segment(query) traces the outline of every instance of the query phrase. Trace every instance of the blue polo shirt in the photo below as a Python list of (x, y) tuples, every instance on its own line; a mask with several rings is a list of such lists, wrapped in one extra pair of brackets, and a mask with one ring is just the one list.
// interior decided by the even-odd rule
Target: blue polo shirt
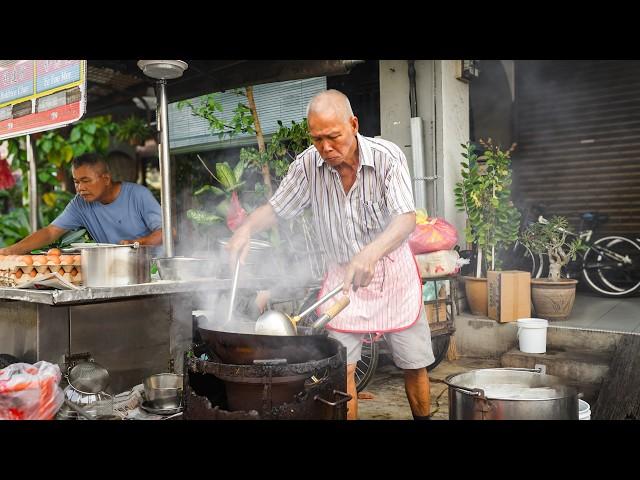
[(75, 196), (60, 215), (51, 224), (66, 230), (75, 230), (82, 227), (86, 228), (96, 242), (117, 244), (123, 240), (131, 240), (148, 235), (162, 227), (162, 218), (160, 205), (147, 188), (141, 185), (129, 182), (122, 182), (120, 192), (117, 198), (110, 204), (103, 204), (98, 201), (90, 202), (85, 201), (79, 194)]

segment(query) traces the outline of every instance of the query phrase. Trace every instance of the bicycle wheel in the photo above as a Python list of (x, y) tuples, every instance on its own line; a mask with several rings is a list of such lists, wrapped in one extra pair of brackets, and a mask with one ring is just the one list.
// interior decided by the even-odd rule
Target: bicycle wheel
[(361, 360), (357, 362), (355, 372), (356, 388), (357, 392), (362, 391), (370, 382), (373, 377), (378, 364), (379, 354), (379, 348), (378, 343), (373, 341), (374, 334), (369, 333), (364, 336), (364, 340), (362, 346)]
[(535, 278), (539, 264), (537, 256), (532, 253), (530, 249), (520, 242), (516, 241), (507, 248), (499, 251), (497, 256), (501, 261), (501, 270), (512, 270), (527, 271), (531, 273), (532, 278)]
[(432, 337), (432, 346), (435, 359), (433, 363), (427, 367), (427, 372), (430, 372), (438, 366), (444, 358), (448, 349), (450, 341), (450, 333), (439, 335)]
[(583, 276), (590, 288), (597, 293), (612, 297), (620, 297), (630, 295), (640, 289), (640, 245), (630, 239), (619, 236), (608, 236), (597, 240), (588, 248), (583, 257)]

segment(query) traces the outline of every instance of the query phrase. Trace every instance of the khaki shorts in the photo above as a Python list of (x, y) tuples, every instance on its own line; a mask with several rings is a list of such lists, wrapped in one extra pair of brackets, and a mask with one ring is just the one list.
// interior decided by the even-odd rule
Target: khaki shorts
[[(385, 333), (383, 336), (392, 354), (394, 364), (401, 369), (420, 369), (433, 363), (435, 359), (432, 348), (430, 329), (426, 317), (426, 310), (423, 306), (418, 320), (409, 328), (401, 331)], [(362, 341), (364, 334), (360, 333), (337, 332), (332, 330), (328, 330), (328, 336), (341, 342), (347, 348), (347, 364), (354, 364), (361, 360)]]

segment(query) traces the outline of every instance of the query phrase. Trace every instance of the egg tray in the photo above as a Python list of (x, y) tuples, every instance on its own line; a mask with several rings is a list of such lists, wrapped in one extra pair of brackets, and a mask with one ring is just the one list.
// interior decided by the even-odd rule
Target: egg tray
[(64, 279), (73, 284), (78, 285), (82, 284), (82, 279), (80, 261), (80, 256), (68, 255), (63, 263), (60, 257), (56, 257), (39, 255), (18, 255), (14, 256), (8, 256), (0, 259), (0, 285), (10, 287), (19, 286), (25, 283), (36, 280), (43, 279), (53, 273), (59, 273)]

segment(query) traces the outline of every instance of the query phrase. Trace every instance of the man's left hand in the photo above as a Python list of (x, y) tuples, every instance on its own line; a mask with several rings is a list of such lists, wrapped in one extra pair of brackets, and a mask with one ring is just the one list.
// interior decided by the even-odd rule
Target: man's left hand
[(381, 256), (370, 248), (365, 248), (353, 257), (347, 268), (344, 280), (343, 294), (348, 295), (352, 287), (355, 292), (360, 287), (365, 287), (369, 285), (373, 278), (376, 265)]

